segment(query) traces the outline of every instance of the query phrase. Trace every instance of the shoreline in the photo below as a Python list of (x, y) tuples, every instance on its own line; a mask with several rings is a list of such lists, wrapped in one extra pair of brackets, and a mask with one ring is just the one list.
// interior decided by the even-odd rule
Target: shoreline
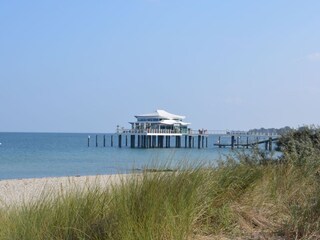
[(66, 193), (71, 190), (84, 189), (82, 188), (93, 186), (98, 186), (104, 188), (106, 188), (115, 184), (116, 185), (121, 183), (121, 181), (126, 180), (133, 176), (137, 176), (137, 174), (108, 174), (104, 175), (96, 175), (78, 176), (56, 177), (30, 178), (0, 180), (0, 208), (7, 208), (13, 206), (18, 206), (27, 203), (33, 202), (38, 200), (42, 197), (48, 194), (54, 197), (58, 194), (62, 193), (62, 194)]

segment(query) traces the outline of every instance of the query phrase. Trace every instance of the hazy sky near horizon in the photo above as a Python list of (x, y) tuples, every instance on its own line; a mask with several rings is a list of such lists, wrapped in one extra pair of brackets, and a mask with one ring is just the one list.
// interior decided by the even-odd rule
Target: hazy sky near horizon
[(204, 0), (198, 1), (182, 0), (78, 1), (12, 1), (0, 1), (0, 131), (47, 132), (113, 132), (117, 125), (128, 127), (135, 114), (147, 113), (159, 109), (186, 116), (192, 128), (245, 130), (253, 128), (290, 126), (297, 127), (306, 124), (320, 124), (320, 0), (302, 1), (286, 0), (254, 1), (222, 1)]

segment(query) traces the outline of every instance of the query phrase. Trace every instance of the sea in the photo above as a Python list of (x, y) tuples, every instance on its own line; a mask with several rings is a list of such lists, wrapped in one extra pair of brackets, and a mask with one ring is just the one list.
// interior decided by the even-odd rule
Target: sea
[[(213, 145), (218, 141), (218, 136), (212, 135), (208, 137), (207, 147), (198, 149), (197, 141), (194, 148), (186, 148), (184, 145), (184, 138), (182, 138), (182, 148), (152, 148), (146, 149), (130, 148), (130, 139), (122, 138), (122, 147), (118, 148), (118, 142), (117, 135), (113, 134), (79, 133), (0, 133), (0, 180), (7, 179), (37, 178), (48, 177), (74, 176), (129, 173), (156, 168), (173, 169), (178, 166), (195, 166), (205, 164), (216, 164), (226, 158), (226, 156), (232, 152), (229, 148), (219, 148)], [(229, 137), (221, 140), (222, 141), (231, 141)], [(171, 146), (174, 146), (174, 139), (172, 138)], [(88, 146), (88, 136), (90, 136), (89, 147)], [(96, 135), (97, 137), (97, 147), (96, 144)]]

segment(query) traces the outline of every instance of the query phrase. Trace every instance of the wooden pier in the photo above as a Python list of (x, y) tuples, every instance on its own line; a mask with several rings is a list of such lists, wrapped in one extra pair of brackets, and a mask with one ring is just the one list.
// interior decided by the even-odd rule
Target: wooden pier
[(239, 147), (246, 148), (253, 147), (262, 144), (266, 145), (265, 146), (265, 150), (267, 150), (272, 151), (273, 147), (273, 142), (277, 142), (279, 139), (279, 137), (270, 137), (266, 139), (260, 140), (259, 141), (259, 137), (256, 137), (256, 140), (254, 140), (250, 142), (249, 140), (249, 136), (245, 136), (246, 138), (246, 143), (242, 143), (240, 142), (240, 138), (244, 136), (236, 136), (232, 135), (230, 141), (230, 143), (221, 143), (220, 140), (221, 142), (220, 136), (218, 142), (213, 145), (216, 146), (220, 148), (230, 147), (232, 149), (236, 148), (234, 147), (241, 148)]
[[(107, 146), (120, 148), (125, 147), (145, 149), (154, 148), (196, 148), (201, 149), (210, 147), (227, 148), (247, 148), (265, 144), (265, 150), (272, 151), (274, 142), (278, 141), (279, 137), (275, 135), (253, 135), (241, 133), (234, 134), (226, 133), (222, 134), (217, 131), (214, 133), (206, 131), (197, 131), (191, 130), (186, 133), (173, 132), (169, 131), (141, 131), (123, 130), (109, 136), (103, 135), (103, 147)], [(211, 139), (210, 141), (211, 146), (209, 146), (209, 136), (218, 140), (213, 143)], [(98, 134), (95, 137), (95, 146), (98, 147)], [(90, 136), (88, 136), (87, 145), (90, 146)], [(107, 143), (108, 140), (110, 144)]]
[(195, 146), (194, 142), (197, 137), (197, 148), (208, 148), (208, 135), (205, 131), (195, 132), (181, 133), (174, 131), (142, 131), (124, 130), (120, 131), (116, 134), (118, 137), (118, 147), (122, 147), (122, 138), (125, 137), (125, 139), (130, 139), (130, 148), (190, 148), (194, 148)]
[[(184, 121), (185, 116), (178, 115), (170, 113), (164, 110), (156, 110), (155, 112), (151, 113), (135, 115), (136, 121), (128, 122), (132, 125), (130, 129), (126, 129), (118, 125), (117, 128), (116, 133), (110, 135), (110, 147), (116, 147), (120, 148), (124, 147), (148, 149), (149, 148), (196, 148), (201, 149), (211, 147), (231, 147), (232, 149), (242, 147), (247, 148), (264, 143), (266, 150), (272, 150), (272, 143), (277, 140), (278, 136), (273, 134), (265, 136), (261, 140), (261, 134), (243, 131), (217, 130), (203, 130), (205, 129), (193, 130), (190, 127), (190, 123)], [(105, 134), (103, 137), (103, 147), (106, 147), (106, 136)], [(98, 147), (98, 135), (95, 136), (95, 146)], [(87, 146), (90, 147), (90, 136), (88, 136)], [(210, 141), (209, 136), (219, 140)], [(246, 142), (241, 141), (246, 137)]]

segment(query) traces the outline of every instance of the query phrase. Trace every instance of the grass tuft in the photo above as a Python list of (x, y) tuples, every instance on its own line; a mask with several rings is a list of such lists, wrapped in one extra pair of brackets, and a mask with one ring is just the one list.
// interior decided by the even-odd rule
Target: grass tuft
[(129, 239), (220, 239), (224, 238), (263, 239), (320, 239), (320, 160), (317, 130), (304, 129), (302, 133), (290, 133), (281, 138), (280, 143), (283, 153), (279, 159), (273, 159), (265, 153), (261, 153), (256, 149), (251, 153), (241, 152), (215, 167), (201, 166), (179, 166), (172, 170), (164, 166), (143, 171), (134, 178), (122, 179), (121, 183), (104, 189), (98, 185), (70, 191), (63, 190), (57, 195), (53, 192), (43, 195), (39, 201), (28, 203), (5, 210), (0, 208), (0, 239)]

